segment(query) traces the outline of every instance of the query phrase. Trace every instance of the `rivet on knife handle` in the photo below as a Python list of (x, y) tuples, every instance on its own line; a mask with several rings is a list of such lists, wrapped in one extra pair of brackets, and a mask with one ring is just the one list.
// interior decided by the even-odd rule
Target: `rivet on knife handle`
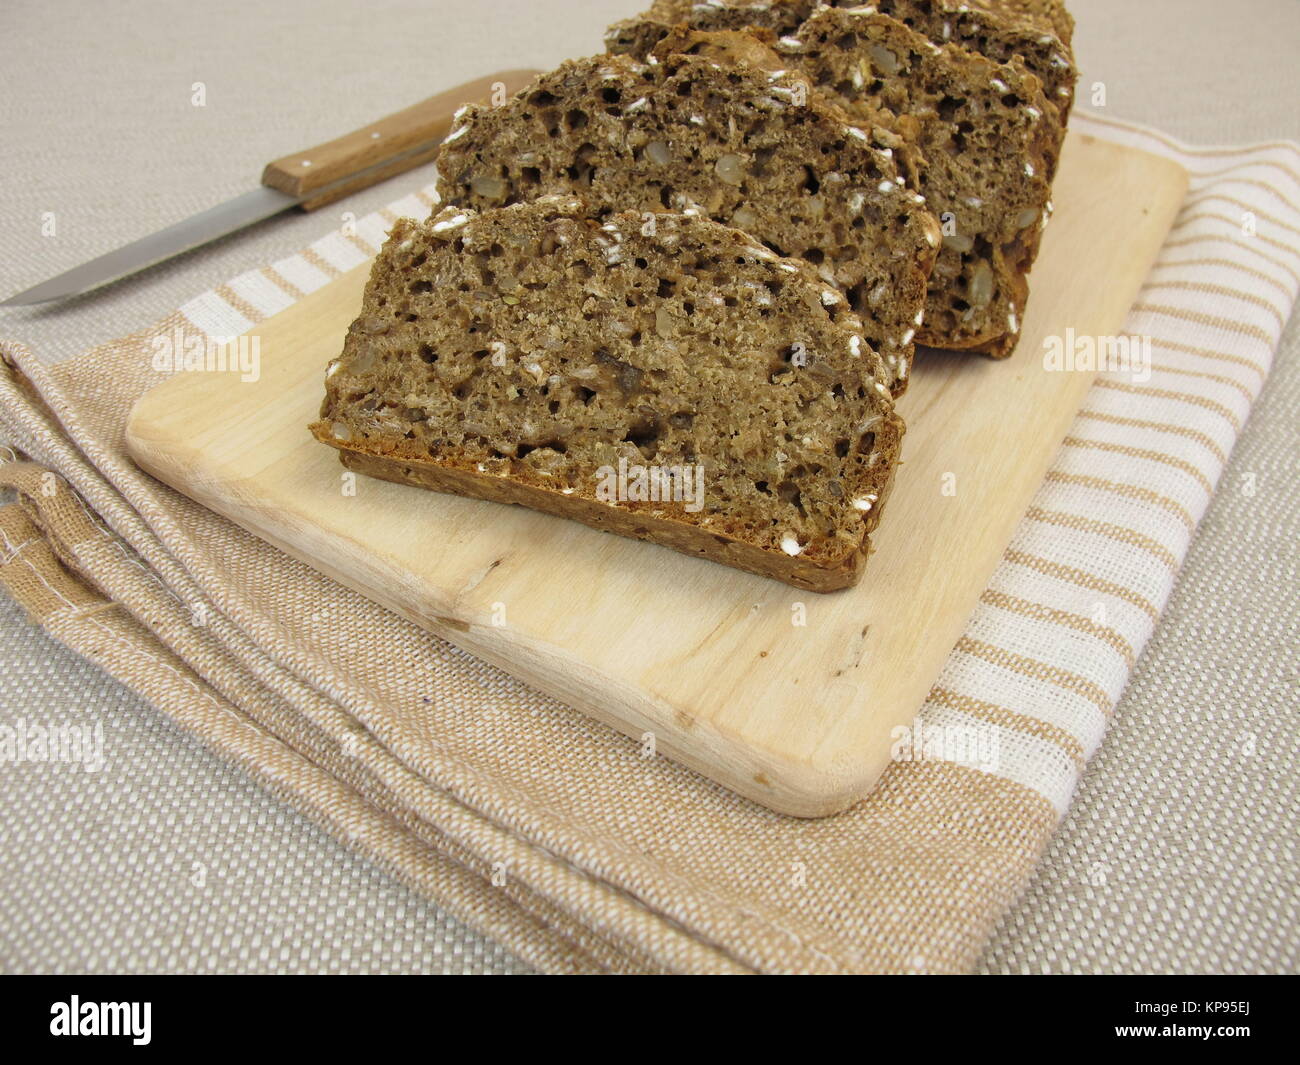
[(487, 103), (515, 93), (531, 82), (538, 72), (529, 70), (512, 70), (481, 78), (435, 96), (322, 145), (283, 157), (267, 165), (261, 183), (287, 194), (303, 198), (302, 209), (312, 210), (434, 159), (442, 141), (448, 133), (455, 111), (465, 103)]

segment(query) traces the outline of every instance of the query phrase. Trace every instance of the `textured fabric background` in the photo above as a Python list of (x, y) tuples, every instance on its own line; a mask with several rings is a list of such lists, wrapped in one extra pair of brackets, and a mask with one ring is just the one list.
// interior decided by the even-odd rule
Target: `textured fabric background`
[[(1239, 565), (1252, 531), (1276, 544), (1294, 543), (1294, 499), (1281, 492), (1294, 472), (1296, 395), (1267, 393), (1242, 444), (1262, 439), (1255, 466), (1243, 468), (1241, 451), (1216, 501), (1166, 627), (1148, 653), (1133, 692), (1155, 676), (1147, 712), (1131, 693), (1037, 884), (991, 951), (988, 968), (1277, 968), (1295, 964), (1294, 917), (1284, 910), (1295, 888), (1267, 870), (1294, 869), (1294, 827), (1280, 818), (1295, 806), (1269, 771), (1286, 751), (1295, 617), (1285, 572)], [(149, 726), (123, 735), (117, 769), (97, 777), (32, 779), (8, 766), (0, 781), (12, 808), (31, 811), (35, 834), (4, 837), (6, 864), (17, 870), (0, 931), (13, 967), (437, 968), (460, 949), (472, 969), (510, 965), (450, 923), (439, 924), (399, 889), (338, 849), (193, 746), (181, 760), (185, 743), (109, 684), (41, 688), (19, 654), (8, 660), (5, 713), (16, 718), (26, 706), (67, 706), (70, 715), (107, 713)], [(194, 114), (159, 106), (174, 91), (187, 109), (191, 84), (210, 66), (208, 119), (217, 83), (241, 106), (219, 116), (218, 142), (238, 128), (261, 160), (359, 122), (416, 98), (431, 75), (425, 61), (379, 79), (366, 74), (385, 39), (377, 19), (304, 19), (291, 3), (261, 15), (295, 26), (296, 77), (309, 79), (321, 54), (336, 52), (335, 83), (356, 78), (343, 93), (349, 114), (309, 114), (265, 100), (293, 97), (293, 80), (268, 46), (236, 79), (218, 27), (192, 12), (195, 53), (139, 42), (125, 91), (121, 129), (99, 110), (91, 75), (115, 56), (98, 26), (60, 25), (58, 6), (6, 10), (19, 38), (69, 50), (65, 84), (22, 74), (38, 50), (6, 57), (7, 195), (3, 288), (13, 290), (105, 246), (239, 190), (258, 170), (241, 153), (212, 157), (213, 131), (197, 131)], [(1177, 25), (1195, 38), (1169, 33), (1169, 9), (1080, 3), (1078, 44), (1087, 84), (1105, 79), (1110, 110), (1204, 142), (1294, 135), (1293, 91), (1196, 84), (1185, 60), (1189, 47), (1250, 48), (1251, 67), (1276, 80), (1287, 67), (1285, 43), (1296, 38), (1294, 4), (1258, 4), (1259, 37), (1242, 42), (1214, 25), (1216, 5), (1180, 4)], [(2, 331), (56, 356), (142, 325), (204, 286), (300, 246), (325, 227), (309, 218), (273, 225), (83, 303), (69, 313), (8, 316)], [(437, 70), (438, 86), (526, 59), (512, 41), (550, 50), (532, 61), (542, 65), (593, 46), (602, 23), (627, 5), (565, 5), (554, 26), (524, 25), (549, 6), (480, 5), (473, 23), (452, 21), (462, 43)], [(207, 827), (169, 817), (175, 838), (164, 847), (135, 808), (189, 793), (211, 795)], [(1233, 505), (1234, 473), (1257, 472), (1261, 492), (1241, 500), (1218, 557), (1202, 551), (1221, 511)], [(220, 832), (226, 801), (257, 819), (262, 855), (245, 853), (246, 832)], [(1246, 775), (1222, 754), (1242, 742), (1243, 719), (1258, 738), (1259, 765)], [(120, 143), (140, 113), (157, 119), (168, 146)], [(436, 36), (433, 3), (407, 9), (405, 39)], [(1183, 750), (1163, 743), (1164, 763), (1153, 767), (1131, 757), (1168, 733), (1172, 715)], [(46, 650), (62, 683), (92, 673)], [(39, 237), (39, 212), (55, 209), (60, 221), (57, 242)], [(117, 27), (163, 26), (183, 36), (177, 23), (140, 14)], [(193, 861), (226, 874), (205, 877), (206, 892), (192, 890)], [(51, 128), (80, 156), (52, 159)], [(354, 207), (358, 214), (392, 197), (374, 189)], [(324, 863), (356, 878), (322, 885)], [(60, 938), (30, 930), (39, 911)], [(1278, 360), (1283, 371), (1294, 362), (1294, 335)], [(109, 128), (117, 137), (113, 152), (103, 149)], [(1194, 574), (1205, 580), (1185, 603)], [(1180, 608), (1190, 624), (1176, 635)], [(1279, 47), (1276, 65), (1260, 51)], [(1242, 931), (1264, 930), (1268, 943)]]
[[(1300, 895), (1296, 818), (1300, 744), (1296, 732), (1299, 616), (1296, 605), (1300, 500), (1300, 357), (1283, 350), (1195, 540), (1176, 590), (1062, 824), (1026, 896), (1005, 920), (980, 966), (987, 973), (1054, 972), (1101, 973), (1296, 971), (1300, 961)], [(1253, 475), (1258, 492), (1244, 491)]]

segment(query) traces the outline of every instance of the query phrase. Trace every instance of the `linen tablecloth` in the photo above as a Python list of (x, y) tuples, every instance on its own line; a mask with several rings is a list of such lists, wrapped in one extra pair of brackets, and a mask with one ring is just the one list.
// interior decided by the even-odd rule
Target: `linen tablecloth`
[[(1006, 678), (981, 666), (950, 666), (951, 687), (941, 688), (929, 711), (932, 721), (951, 720), (950, 714), (982, 715), (1007, 731), (1008, 744), (1032, 739), (1008, 771), (1010, 779), (970, 781), (950, 767), (920, 765), (910, 786), (934, 789), (912, 793), (921, 821), (920, 831), (900, 832), (910, 811), (889, 810), (900, 822), (849, 826), (847, 835), (833, 836), (845, 826), (795, 840), (794, 834), (774, 832), (766, 847), (754, 847), (750, 821), (756, 808), (733, 809), (740, 801), (722, 795), (726, 815), (732, 818), (731, 850), (744, 866), (727, 899), (708, 873), (697, 871), (683, 881), (653, 882), (665, 869), (638, 852), (618, 856), (606, 870), (598, 849), (611, 844), (608, 834), (597, 839), (596, 851), (582, 851), (576, 832), (546, 835), (515, 806), (491, 811), (488, 818), (506, 822), (507, 841), (499, 837), (500, 824), (487, 827), (464, 814), (463, 804), (484, 803), (485, 795), (472, 789), (479, 781), (446, 778), (445, 785), (463, 808), (446, 807), (404, 776), (402, 767), (367, 765), (363, 774), (352, 763), (365, 760), (366, 738), (350, 739), (350, 720), (285, 678), (283, 663), (250, 670), (260, 683), (288, 702), (311, 700), (311, 728), (264, 697), (255, 711), (264, 723), (259, 733), (230, 717), (229, 707), (218, 710), (222, 695), (254, 701), (243, 686), (254, 650), (246, 645), (248, 634), (272, 644), (277, 631), (312, 619), (308, 613), (287, 623), (283, 618), (260, 629), (245, 613), (239, 626), (217, 638), (230, 642), (217, 653), (181, 625), (207, 630), (193, 625), (194, 605), (184, 593), (177, 604), (165, 600), (194, 577), (185, 566), (176, 567), (147, 539), (151, 532), (135, 528), (129, 508), (120, 507), (76, 454), (61, 444), (52, 421), (28, 414), (9, 426), (15, 443), (80, 484), (82, 498), (60, 489), (47, 496), (48, 481), (39, 471), (13, 464), (6, 473), (27, 488), (36, 526), (23, 525), (15, 511), (8, 512), (14, 526), (8, 529), (13, 554), (5, 568), (6, 577), (36, 609), (55, 604), (60, 634), (72, 644), (89, 635), (81, 649), (103, 656), (118, 653), (118, 668), (131, 668), (153, 699), (228, 755), (251, 768), (274, 766), (272, 786), (351, 838), (355, 844), (403, 871), (405, 876), (517, 949), (541, 967), (726, 968), (965, 968), (971, 964), (994, 919), (1024, 883), (1028, 864), (1067, 798), (1082, 757), (1093, 748), (1100, 733), (1100, 720), (1126, 676), (1129, 662), (1149, 631), (1147, 620), (1162, 601), (1171, 578), (1143, 570), (1153, 583), (1115, 598), (1133, 611), (1105, 635), (1077, 627), (1077, 619), (1096, 616), (1053, 608), (1076, 619), (1073, 625), (1061, 616), (1042, 617), (1039, 601), (994, 585), (986, 599), (986, 624), (997, 630), (997, 612), (1024, 618), (1027, 603), (1034, 618), (1102, 641), (1124, 664), (1090, 675), (1091, 662), (1078, 661), (1076, 669), (1047, 662), (1057, 673), (1042, 676), (1024, 647), (1000, 647), (981, 630), (970, 633), (958, 653), (1021, 677), (1010, 689), (999, 690), (1014, 706), (976, 698), (963, 688), (1000, 682)], [(1164, 322), (1168, 357), (1161, 372), (1174, 379), (1140, 394), (1124, 390), (1126, 382), (1114, 381), (1093, 393), (1099, 405), (1081, 420), (1091, 429), (1108, 426), (1101, 434), (1078, 432), (1079, 449), (1145, 462), (1152, 478), (1142, 482), (1132, 465), (1122, 469), (1134, 481), (1099, 476), (1097, 464), (1059, 465), (1046, 491), (1057, 491), (1030, 521), (1062, 530), (1061, 522), (1040, 518), (1078, 508), (1078, 492), (1114, 492), (1094, 482), (1109, 480), (1141, 491), (1116, 494), (1138, 526), (1119, 538), (1139, 556), (1132, 571), (1143, 569), (1149, 555), (1170, 571), (1186, 546), (1185, 534), (1205, 507), (1204, 488), (1212, 484), (1267, 368), (1267, 355), (1294, 299), (1294, 200), (1294, 156), (1283, 147), (1245, 157), (1210, 153), (1192, 161), (1202, 171), (1229, 170), (1198, 186), (1211, 207), (1192, 207), (1180, 222), (1181, 238), (1191, 242), (1171, 249), (1193, 265), (1169, 267), (1166, 276), (1154, 278), (1131, 327), (1161, 337), (1155, 322)], [(58, 396), (53, 405), (66, 422), (77, 407), (87, 415), (86, 424), (75, 427), (81, 446), (100, 464), (112, 464), (111, 410), (144, 383), (127, 359), (115, 364), (111, 381), (101, 376), (92, 390), (72, 367), (53, 371), (75, 392), (79, 382), (84, 395), (71, 405)], [(254, 322), (294, 295), (295, 281), (273, 269), (270, 289), (259, 278), (244, 278), (187, 304), (185, 317), (194, 325), (228, 333), (230, 323)], [(193, 661), (199, 660), (216, 695), (198, 697), (194, 677), (186, 677), (183, 664), (160, 654), (139, 622), (124, 617), (123, 608), (106, 604), (104, 593), (135, 606), (135, 615), (155, 631), (167, 632)], [(561, 744), (592, 744), (585, 751), (624, 743), (552, 706), (529, 712), (563, 721), (555, 734)], [(1234, 246), (1221, 254), (1186, 255), (1195, 244), (1229, 244), (1240, 230), (1240, 211), (1253, 209), (1257, 216), (1254, 235), (1267, 238), (1253, 248), (1260, 256), (1238, 255)], [(47, 543), (62, 551), (67, 562), (104, 574), (98, 591), (81, 585), (64, 587), (50, 575), (62, 572), (43, 553)], [(815, 872), (819, 868), (845, 878), (833, 886), (824, 881), (809, 894), (799, 895), (780, 876), (795, 861)], [(1127, 431), (1151, 434), (1159, 430), (1126, 422), (1154, 422), (1153, 401), (1185, 432), (1166, 434), (1181, 438), (1155, 447), (1133, 441)], [(266, 732), (277, 728), (294, 739), (320, 765), (338, 768), (325, 775), (295, 759), (279, 764), (285, 753), (267, 740)], [(888, 901), (888, 892), (901, 888), (897, 924), (855, 924), (869, 900)], [(422, 735), (401, 735), (386, 737), (415, 766), (418, 777), (436, 776), (444, 767), (421, 763)], [(669, 767), (655, 767), (672, 780), (653, 782), (672, 791), (712, 787)], [(466, 691), (461, 705), (502, 681), (481, 682), (477, 667), (451, 651), (451, 665), (468, 668), (481, 684)], [(51, 397), (57, 386), (38, 362), (17, 354)], [(1126, 526), (1107, 521), (1117, 528), (1070, 528), (1071, 535), (1111, 539)], [(140, 569), (144, 560), (169, 573), (170, 592), (160, 592), (152, 576)], [(354, 798), (358, 792), (389, 808), (390, 820), (377, 819)], [(985, 837), (975, 840), (960, 820), (976, 811), (985, 819)], [(1023, 562), (1037, 552), (1023, 549), (1010, 563), (1048, 580), (1061, 578)], [(426, 849), (412, 846), (410, 835), (393, 829), (403, 818), (425, 839)], [(120, 532), (135, 546), (148, 542), (156, 557), (133, 557)], [(1223, 262), (1233, 262), (1250, 281), (1225, 281)], [(193, 539), (205, 516), (170, 534)], [(133, 350), (130, 344), (99, 353), (98, 359), (118, 358)], [(1110, 580), (1112, 587), (1087, 589), (1093, 596), (1124, 590), (1120, 581)], [(973, 886), (986, 895), (973, 910), (965, 908)], [(355, 776), (353, 793), (340, 793), (336, 780)], [(638, 861), (650, 879), (628, 883)], [(1002, 711), (1019, 712), (1021, 706), (1037, 709), (1012, 722)], [(1115, 451), (1116, 447), (1165, 455), (1163, 459)], [(100, 453), (87, 442), (97, 435), (110, 443)], [(29, 571), (45, 573), (45, 583), (33, 589)], [(419, 806), (422, 819), (417, 824), (401, 811)], [(109, 643), (102, 626), (125, 626)], [(1014, 688), (1026, 681), (1045, 686), (1045, 691)], [(213, 614), (213, 627), (222, 628), (224, 615), (219, 608)], [(301, 266), (285, 265), (283, 270), (302, 279)], [(92, 496), (101, 504), (88, 511), (80, 504)], [(451, 870), (477, 866), (473, 874), (459, 876)], [(509, 736), (517, 735), (517, 721), (502, 727)], [(294, 667), (292, 649), (276, 649)], [(24, 410), (18, 395), (12, 395), (12, 410)], [(955, 824), (944, 821), (944, 811), (959, 815)], [(240, 616), (239, 604), (224, 604), (232, 615)], [(766, 828), (773, 815), (760, 814), (758, 823)], [(1163, 138), (1135, 141), (1152, 148)], [(692, 901), (692, 892), (703, 889), (703, 902)], [(1096, 515), (1088, 496), (1083, 513)], [(1251, 350), (1243, 356), (1236, 349), (1243, 341)], [(194, 700), (210, 703), (205, 716)], [(1054, 565), (1082, 571), (1057, 558)], [(466, 748), (481, 750), (481, 736)], [(572, 811), (551, 811), (564, 821)], [(806, 847), (822, 861), (807, 861)], [(655, 807), (655, 800), (642, 795), (641, 802)], [(77, 555), (76, 547), (91, 553), (88, 559)], [(319, 678), (308, 676), (311, 686), (320, 688)], [(1284, 545), (1280, 545), (1278, 561), (1285, 563)], [(509, 855), (487, 862), (492, 852)], [(1067, 550), (1086, 552), (1077, 542)], [(1229, 321), (1244, 327), (1238, 336)], [(925, 805), (942, 794), (939, 806)], [(119, 535), (105, 534), (105, 523)], [(1155, 518), (1155, 527), (1140, 525)], [(55, 536), (36, 536), (38, 529)], [(955, 876), (947, 867), (956, 862)]]
[(893, 763), (875, 792), (847, 813), (814, 824), (777, 816), (667, 762), (644, 763), (638, 747), (321, 577), (138, 471), (123, 452), (122, 427), (131, 402), (155, 381), (151, 338), (181, 330), (211, 338), (239, 335), (372, 254), (393, 217), (426, 214), (433, 200), (427, 188), (294, 255), (204, 293), (144, 332), (49, 367), (18, 345), (5, 346), (3, 429), (18, 454), (0, 473), (21, 501), (0, 510), (0, 580), (52, 634), (113, 672), (280, 795), (539, 967), (551, 971), (965, 971), (1028, 880), (1173, 586), (1174, 576), (1264, 377), (1300, 283), (1300, 151), (1287, 145), (1190, 154), (1165, 137), (1081, 113), (1075, 129), (1173, 155), (1193, 173), (1192, 191), (1124, 330), (1153, 343), (1151, 374), (1102, 373), (925, 706), (923, 730), (972, 729), (1000, 750), (994, 767), (934, 758)]

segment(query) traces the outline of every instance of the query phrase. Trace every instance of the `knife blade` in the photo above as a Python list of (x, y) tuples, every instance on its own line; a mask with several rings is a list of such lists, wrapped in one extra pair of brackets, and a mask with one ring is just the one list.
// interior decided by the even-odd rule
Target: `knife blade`
[(290, 209), (314, 210), (434, 159), (452, 123), (456, 110), (465, 103), (500, 103), (527, 85), (538, 73), (532, 70), (510, 70), (471, 81), (322, 145), (289, 155), (267, 165), (257, 188), (77, 266), (0, 302), (3, 307), (31, 305), (81, 294)]

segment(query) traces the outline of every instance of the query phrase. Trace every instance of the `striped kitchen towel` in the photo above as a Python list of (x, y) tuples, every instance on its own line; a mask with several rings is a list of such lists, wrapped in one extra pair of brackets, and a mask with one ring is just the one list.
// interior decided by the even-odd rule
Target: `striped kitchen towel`
[(429, 211), (428, 188), (288, 258), (202, 294), (150, 329), (50, 366), (17, 344), (5, 344), (0, 429), (10, 449), (0, 477), (20, 501), (0, 509), (0, 580), (54, 636), (106, 668), (275, 792), (445, 907), (547, 971), (738, 972), (967, 971), (997, 921), (1025, 886), (1170, 595), (1180, 564), (1263, 382), (1300, 287), (1300, 149), (1290, 144), (1200, 150), (1095, 115), (1077, 114), (1076, 129), (1174, 158), (1191, 173), (1191, 193), (1126, 325), (1130, 335), (1150, 338), (1150, 373), (1102, 373), (922, 712), (922, 732), (957, 726), (997, 740), (997, 760), (946, 758), (941, 748), (893, 763), (872, 796), (836, 818), (803, 822), (768, 812), (662, 759), (643, 760), (637, 745), (346, 590), (139, 472), (125, 455), (122, 430), (132, 401), (157, 380), (148, 339), (176, 327), (222, 337), (241, 333), (374, 254), (393, 218)]

